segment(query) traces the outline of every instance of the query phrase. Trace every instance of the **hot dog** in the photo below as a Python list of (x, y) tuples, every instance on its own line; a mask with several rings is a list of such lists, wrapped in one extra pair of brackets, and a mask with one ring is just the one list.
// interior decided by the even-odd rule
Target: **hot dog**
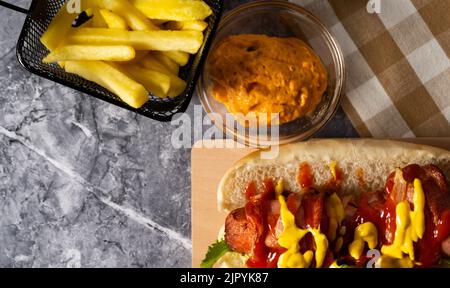
[(230, 251), (217, 260), (216, 267), (262, 267), (266, 268), (285, 267), (305, 268), (340, 267), (348, 266), (365, 267), (371, 258), (366, 255), (369, 250), (377, 250), (376, 267), (435, 267), (450, 254), (450, 192), (448, 179), (450, 174), (450, 152), (442, 149), (393, 141), (377, 140), (320, 140), (283, 146), (277, 159), (262, 160), (258, 151), (239, 161), (221, 180), (218, 190), (218, 209), (227, 212), (223, 234), (219, 235)]

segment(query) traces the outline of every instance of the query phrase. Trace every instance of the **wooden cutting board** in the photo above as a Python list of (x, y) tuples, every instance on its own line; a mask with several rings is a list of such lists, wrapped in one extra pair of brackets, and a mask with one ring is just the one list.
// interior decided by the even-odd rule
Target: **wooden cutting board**
[[(193, 244), (192, 253), (192, 267), (198, 267), (204, 257), (209, 245), (216, 241), (219, 230), (224, 223), (226, 215), (218, 212), (216, 202), (217, 204), (216, 191), (220, 180), (227, 170), (238, 160), (255, 150), (251, 148), (199, 148), (205, 146), (204, 144), (211, 144), (211, 141), (200, 141), (195, 144), (192, 153), (191, 161), (192, 201), (192, 240)], [(434, 146), (450, 150), (450, 137), (446, 138), (429, 138), (401, 139), (404, 141)], [(234, 147), (233, 142), (227, 141), (228, 147)]]

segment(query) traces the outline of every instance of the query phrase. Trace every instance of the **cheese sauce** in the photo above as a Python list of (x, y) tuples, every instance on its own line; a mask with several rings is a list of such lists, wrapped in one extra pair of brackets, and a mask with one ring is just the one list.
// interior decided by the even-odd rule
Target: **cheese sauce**
[(304, 42), (296, 38), (290, 38), (270, 37), (265, 35), (243, 34), (230, 36), (222, 40), (211, 54), (209, 70), (214, 84), (212, 91), (215, 99), (224, 105), (229, 112), (236, 115), (240, 114), (259, 113), (269, 114), (268, 119), (270, 121), (270, 113), (279, 113), (279, 124), (283, 124), (307, 115), (316, 109), (328, 85), (328, 80), (327, 70), (316, 53)]

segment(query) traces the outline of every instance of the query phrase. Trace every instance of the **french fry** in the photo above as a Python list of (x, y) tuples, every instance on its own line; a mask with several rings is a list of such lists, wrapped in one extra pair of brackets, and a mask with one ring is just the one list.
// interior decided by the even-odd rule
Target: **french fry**
[(193, 20), (191, 21), (171, 21), (165, 24), (165, 27), (169, 30), (190, 30), (203, 31), (208, 27), (208, 23), (204, 21), (198, 20)]
[(175, 51), (181, 51), (191, 53), (193, 54), (197, 52), (203, 43), (203, 34), (198, 31), (124, 31), (116, 29), (88, 28), (80, 28), (74, 30), (68, 38), (68, 42), (73, 44), (96, 45), (127, 45), (131, 46), (137, 50)]
[(114, 13), (106, 9), (100, 9), (99, 11), (106, 23), (109, 28), (113, 29), (128, 30), (128, 27), (125, 20), (121, 17)]
[(157, 71), (163, 73), (167, 75), (170, 74), (176, 75), (179, 73), (173, 73), (173, 71), (172, 71), (163, 64), (154, 58), (154, 56), (150, 54), (148, 54), (139, 61), (139, 64), (144, 67), (151, 70)]
[(188, 63), (190, 55), (188, 53), (180, 51), (167, 51), (162, 53), (181, 66), (185, 66)]
[(163, 73), (170, 77), (170, 88), (168, 92), (168, 96), (170, 97), (174, 97), (178, 96), (185, 90), (186, 86), (186, 82), (178, 77), (177, 75), (173, 73), (165, 66), (158, 61), (157, 61), (151, 54), (146, 57), (144, 57), (140, 63), (145, 68)]
[(57, 48), (53, 51), (43, 59), (43, 63), (49, 63), (68, 60), (72, 61), (77, 60), (93, 61), (97, 60), (112, 61), (128, 61), (134, 59), (136, 54), (134, 48), (130, 46), (98, 46), (76, 45), (68, 45)]
[[(163, 98), (167, 98), (171, 83), (170, 77), (160, 72), (153, 70), (145, 69), (142, 67), (134, 65), (139, 62), (149, 54), (149, 51), (140, 50), (133, 61), (133, 64), (128, 65), (124, 64), (115, 66), (124, 73), (128, 75), (133, 79), (137, 80), (137, 82), (142, 83), (145, 88), (154, 95)], [(100, 11), (105, 11), (103, 15), (110, 28), (116, 28), (122, 30), (127, 30), (125, 21), (123, 21), (123, 25), (115, 25), (114, 22), (120, 22), (119, 16), (115, 17), (116, 15), (108, 10), (103, 9)], [(108, 16), (111, 19), (108, 23)], [(179, 67), (175, 64), (176, 68)]]
[(138, 63), (144, 59), (145, 58), (146, 58), (149, 53), (148, 51), (141, 50), (137, 51), (136, 52), (135, 58), (128, 62), (131, 63)]
[[(139, 108), (149, 100), (148, 91), (159, 97), (175, 97), (181, 94), (186, 88), (187, 83), (178, 77), (179, 67), (188, 64), (190, 54), (196, 54), (203, 43), (203, 32), (209, 24), (202, 20), (212, 14), (210, 7), (200, 0), (83, 0), (81, 10), (94, 18), (79, 27), (73, 29), (72, 22), (78, 15), (70, 12), (65, 4), (52, 21), (41, 39), (42, 43), (51, 51), (43, 60), (44, 64), (56, 62), (69, 73), (73, 73), (98, 84), (115, 94), (133, 108)], [(173, 31), (163, 30), (168, 28)]]
[(120, 70), (131, 77), (131, 78), (140, 83), (150, 92), (154, 95), (163, 98), (167, 97), (171, 85), (171, 81), (170, 77), (160, 72), (152, 70), (146, 69), (137, 65), (131, 64), (124, 64), (118, 65)]
[(116, 68), (108, 63), (101, 61), (66, 61), (65, 66), (66, 71), (80, 76), (81, 77), (94, 82), (115, 94), (123, 100), (127, 104), (134, 108), (140, 108), (150, 99), (144, 86), (138, 83)]
[(186, 84), (187, 85), (185, 81), (174, 75), (169, 74), (168, 76), (170, 77), (171, 81), (171, 86), (168, 93), (168, 97), (172, 98), (181, 95), (186, 88)]
[(151, 19), (163, 19), (177, 21), (202, 20), (206, 18), (212, 14), (212, 10), (207, 4), (202, 1), (178, 0), (130, 0), (130, 2), (140, 10), (144, 14)]
[(108, 28), (108, 25), (105, 20), (103, 16), (100, 12), (100, 9), (96, 8), (93, 8), (92, 11), (93, 15), (92, 22), (92, 27), (97, 28)]
[[(72, 14), (68, 12), (67, 8), (67, 4), (65, 3), (60, 10), (55, 16), (52, 20), (47, 29), (40, 39), (40, 40), (49, 51), (56, 49), (64, 38), (69, 32), (69, 31), (73, 29), (71, 25), (78, 15), (79, 14)], [(82, 9), (83, 10), (87, 9), (86, 1), (81, 1)]]
[[(130, 4), (128, 0), (94, 0), (99, 3), (98, 5), (110, 10), (119, 15), (126, 20), (128, 26), (137, 31), (144, 31), (159, 30), (161, 29), (150, 20), (139, 10), (134, 6)], [(173, 52), (168, 56), (173, 60), (183, 66), (188, 62), (189, 56), (183, 52), (179, 51)], [(168, 20), (156, 20), (160, 23)]]
[(156, 60), (167, 68), (170, 72), (175, 74), (178, 75), (179, 71), (179, 67), (177, 63), (170, 59), (167, 55), (157, 51), (152, 51), (151, 54)]
[(95, 0), (98, 2), (98, 6), (102, 8), (110, 10), (125, 19), (128, 26), (132, 29), (138, 31), (155, 30), (160, 29), (155, 25), (139, 10), (127, 0)]

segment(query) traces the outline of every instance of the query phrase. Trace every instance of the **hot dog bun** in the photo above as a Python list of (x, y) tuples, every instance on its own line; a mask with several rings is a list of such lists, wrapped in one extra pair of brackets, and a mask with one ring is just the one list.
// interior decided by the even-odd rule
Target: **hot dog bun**
[(335, 160), (343, 174), (342, 193), (347, 194), (356, 194), (361, 192), (360, 178), (358, 170), (362, 171), (364, 181), (368, 191), (380, 190), (384, 185), (387, 177), (395, 168), (405, 166), (412, 163), (421, 165), (434, 164), (442, 170), (448, 179), (450, 179), (450, 151), (433, 147), (388, 140), (352, 140), (317, 140), (281, 146), (278, 157), (271, 160), (261, 159), (260, 151), (255, 152), (238, 161), (223, 177), (218, 188), (218, 210), (225, 212), (229, 212), (246, 204), (244, 192), (246, 185), (250, 182), (261, 183), (265, 179), (282, 179), (287, 190), (296, 193), (302, 192), (296, 180), (299, 167), (302, 162), (307, 162), (311, 166), (316, 186), (326, 183), (331, 178), (330, 163)]

